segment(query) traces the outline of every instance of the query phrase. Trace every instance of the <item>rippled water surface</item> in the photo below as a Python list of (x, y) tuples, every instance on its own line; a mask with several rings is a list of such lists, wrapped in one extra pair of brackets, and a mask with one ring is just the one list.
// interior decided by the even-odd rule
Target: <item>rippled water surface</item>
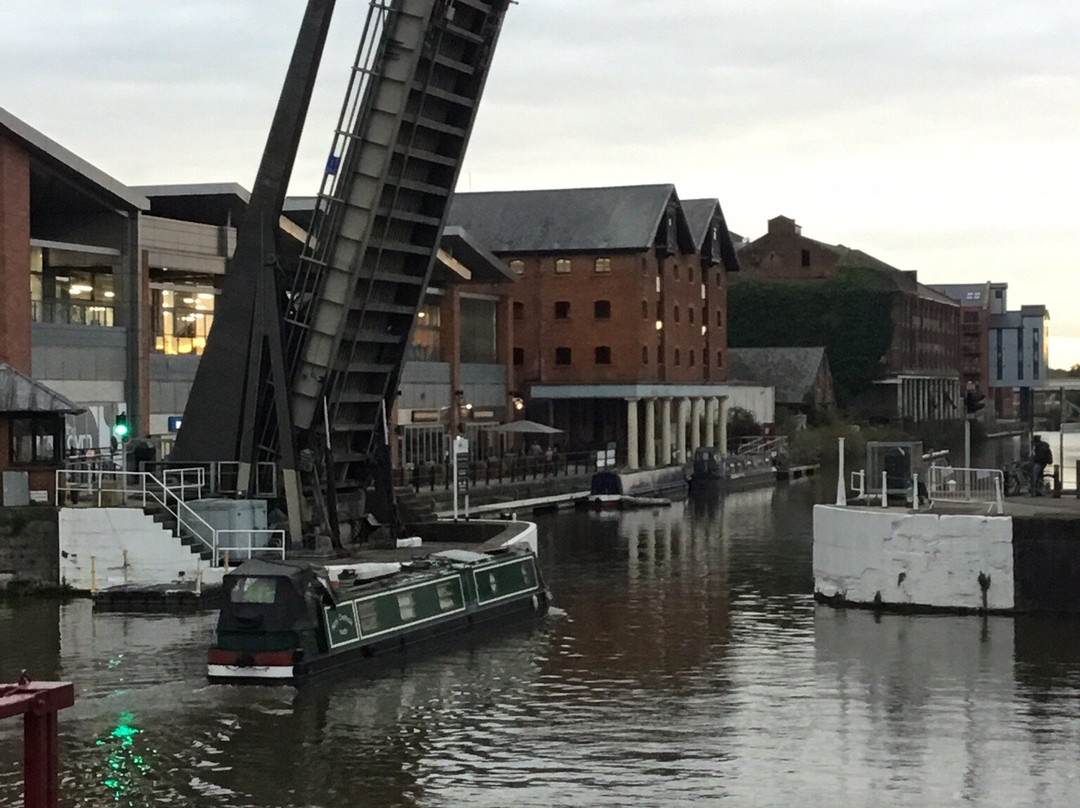
[[(542, 566), (559, 612), (538, 628), (417, 660), (381, 674), (292, 688), (240, 688), (205, 684), (203, 662), (215, 618), (211, 615), (153, 617), (94, 614), (87, 602), (0, 604), (0, 681), (11, 681), (24, 666), (36, 678), (74, 680), (78, 704), (61, 714), (62, 784), (65, 805), (334, 806), (949, 806), (1068, 806), (1080, 803), (1080, 622), (1072, 620), (874, 615), (815, 606), (811, 594), (811, 485), (719, 495), (706, 491), (670, 508), (612, 514), (561, 513), (540, 517)], [(20, 805), (21, 728), (11, 720), (0, 725), (0, 805)]]

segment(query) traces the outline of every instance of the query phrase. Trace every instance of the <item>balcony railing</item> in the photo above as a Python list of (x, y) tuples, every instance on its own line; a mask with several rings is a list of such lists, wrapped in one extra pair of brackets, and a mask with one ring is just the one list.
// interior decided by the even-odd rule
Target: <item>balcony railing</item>
[(64, 300), (47, 300), (43, 301), (32, 301), (32, 322), (67, 325), (84, 325), (102, 327), (111, 327), (115, 325), (114, 312), (114, 305), (90, 301)]

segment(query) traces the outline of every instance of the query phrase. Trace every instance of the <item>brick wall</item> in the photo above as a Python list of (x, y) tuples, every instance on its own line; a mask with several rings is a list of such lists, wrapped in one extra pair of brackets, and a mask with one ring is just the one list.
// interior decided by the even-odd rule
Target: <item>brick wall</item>
[[(703, 278), (699, 255), (679, 254), (660, 259), (651, 251), (644, 253), (556, 255), (501, 255), (508, 264), (520, 260), (523, 271), (512, 290), (514, 346), (523, 362), (514, 369), (519, 385), (531, 382), (578, 384), (626, 383), (664, 381), (690, 382), (724, 379), (726, 371), (717, 367), (717, 354), (726, 351), (726, 286), (721, 269), (710, 269)], [(556, 262), (561, 259), (570, 261), (570, 272), (556, 273)], [(610, 362), (597, 362), (597, 348), (610, 350)], [(569, 349), (569, 363), (556, 363), (559, 348)], [(597, 271), (597, 259), (610, 260), (610, 271)], [(721, 329), (702, 335), (702, 325), (714, 330), (719, 308)], [(704, 279), (707, 298), (701, 298)]]
[(26, 152), (0, 136), (0, 361), (8, 364), (25, 373), (31, 373), (31, 308), (29, 274), (30, 268), (30, 197), (29, 158)]
[(25, 583), (49, 587), (56, 587), (59, 581), (58, 524), (58, 509), (44, 506), (0, 507), (0, 590)]

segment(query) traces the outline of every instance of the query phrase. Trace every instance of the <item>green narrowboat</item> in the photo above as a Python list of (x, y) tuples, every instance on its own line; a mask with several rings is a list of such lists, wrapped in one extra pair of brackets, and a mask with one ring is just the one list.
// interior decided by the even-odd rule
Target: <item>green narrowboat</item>
[(342, 565), (331, 569), (297, 561), (250, 560), (226, 575), (215, 644), (208, 651), (208, 678), (214, 682), (253, 683), (296, 683), (313, 675), (359, 667), (441, 637), (533, 619), (547, 613), (550, 597), (541, 577), (535, 550), (535, 525), (515, 521), (509, 525), (532, 531), (531, 540), (505, 542), (475, 551), (458, 547), (413, 549), (410, 559), (395, 563)]

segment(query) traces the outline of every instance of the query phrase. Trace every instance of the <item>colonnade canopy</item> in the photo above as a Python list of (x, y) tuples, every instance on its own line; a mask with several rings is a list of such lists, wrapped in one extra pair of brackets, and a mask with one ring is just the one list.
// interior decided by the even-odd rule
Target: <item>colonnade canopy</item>
[(582, 399), (682, 398), (704, 398), (729, 396), (733, 387), (731, 383), (719, 384), (675, 384), (648, 383), (644, 384), (581, 384), (559, 385), (541, 384), (531, 385), (530, 396), (534, 399), (569, 400)]

